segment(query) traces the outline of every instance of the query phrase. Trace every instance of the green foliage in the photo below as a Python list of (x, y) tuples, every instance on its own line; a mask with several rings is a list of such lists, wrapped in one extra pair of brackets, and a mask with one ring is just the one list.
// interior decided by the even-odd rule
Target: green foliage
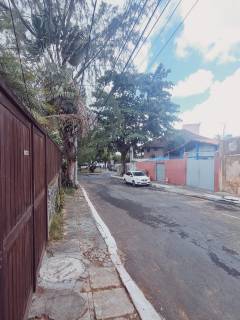
[(88, 135), (81, 139), (80, 146), (78, 153), (78, 161), (80, 164), (83, 163), (88, 163), (89, 165), (97, 161), (101, 161), (106, 162), (110, 160), (110, 154), (111, 154), (110, 150), (106, 144), (106, 140), (104, 135), (100, 128), (95, 128), (95, 129), (89, 132)]
[[(126, 55), (138, 39), (139, 31), (133, 32), (116, 66), (113, 57), (117, 56), (136, 18), (136, 13), (139, 3), (134, 1), (126, 2), (124, 10), (103, 1), (98, 3), (91, 35), (91, 42), (88, 44), (93, 6), (93, 2), (84, 0), (27, 0), (11, 1), (14, 19), (27, 87), (27, 93), (22, 79), (21, 70), (17, 57), (16, 40), (14, 35), (8, 6), (0, 5), (0, 25), (1, 36), (0, 55), (1, 75), (5, 78), (25, 105), (29, 107), (32, 113), (45, 127), (56, 142), (61, 143), (66, 165), (66, 185), (71, 185), (73, 163), (76, 161), (76, 149), (74, 144), (76, 137), (87, 131), (80, 97), (86, 99), (86, 91), (82, 85), (85, 76), (90, 82), (94, 83), (96, 79), (114, 66), (119, 70), (123, 65)], [(96, 159), (108, 160), (112, 151), (119, 150), (126, 155), (130, 145), (137, 145), (152, 137), (164, 133), (172, 119), (174, 108), (167, 99), (167, 93), (163, 93), (162, 88), (166, 88), (167, 82), (157, 82), (158, 77), (163, 77), (163, 68), (153, 81), (152, 75), (136, 74), (114, 75), (113, 83), (116, 88), (115, 94), (99, 114), (99, 123), (98, 132), (94, 133), (93, 140), (85, 149), (84, 145), (80, 156), (89, 160)], [(101, 102), (106, 95), (102, 85), (111, 83), (109, 71), (99, 82), (98, 92), (96, 92), (97, 102)], [(155, 0), (146, 6), (141, 18), (136, 24), (136, 31)], [(164, 109), (168, 103), (169, 113)], [(163, 95), (159, 95), (156, 85)], [(89, 64), (86, 71), (86, 60)], [(160, 97), (162, 102), (156, 102)], [(146, 1), (140, 0), (141, 5)], [(78, 117), (70, 117), (77, 114)]]
[(67, 187), (63, 189), (65, 194), (71, 196), (73, 196), (75, 192), (76, 189), (71, 187)]
[[(98, 120), (101, 127), (107, 145), (122, 153), (122, 162), (126, 161), (126, 156), (131, 146), (137, 147), (151, 139), (156, 137), (165, 136), (172, 128), (173, 122), (177, 120), (177, 106), (171, 102), (171, 98), (169, 91), (172, 85), (166, 78), (169, 72), (160, 65), (157, 69), (155, 73), (141, 74), (132, 74), (128, 73), (120, 74), (115, 73), (111, 78), (109, 72), (103, 77), (99, 79), (98, 87), (95, 93), (96, 101), (93, 107), (96, 111), (98, 115)], [(102, 88), (107, 85), (110, 86), (112, 82), (113, 88), (112, 93), (107, 100), (108, 95)]]
[(52, 219), (50, 227), (49, 235), (49, 239), (50, 241), (54, 241), (61, 240), (63, 237), (63, 211), (58, 212), (60, 213), (55, 213)]
[(0, 50), (0, 75), (7, 83), (11, 87), (18, 98), (28, 110), (31, 110), (43, 115), (44, 105), (40, 99), (39, 89), (36, 84), (36, 79), (34, 73), (27, 66), (23, 66), (23, 71), (25, 76), (26, 84), (26, 88), (24, 82), (21, 67), (18, 59), (10, 52), (5, 51), (1, 52)]
[(64, 204), (64, 190), (62, 187), (58, 193), (57, 193), (55, 205), (56, 211), (56, 212), (60, 213), (63, 208)]
[(56, 211), (52, 219), (49, 232), (49, 238), (51, 241), (55, 241), (60, 240), (63, 238), (63, 216), (64, 196), (64, 191), (62, 187), (56, 197), (55, 205), (55, 209)]

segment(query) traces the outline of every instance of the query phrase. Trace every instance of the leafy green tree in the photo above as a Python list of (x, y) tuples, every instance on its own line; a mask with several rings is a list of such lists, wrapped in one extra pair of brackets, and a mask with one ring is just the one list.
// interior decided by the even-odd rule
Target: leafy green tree
[[(88, 119), (88, 112), (85, 107), (87, 92), (83, 84), (84, 80), (92, 83), (107, 70), (115, 67), (119, 71), (126, 60), (127, 54), (136, 42), (139, 34), (138, 28), (154, 1), (145, 6), (141, 19), (137, 20), (139, 9), (143, 4), (145, 0), (139, 2), (127, 1), (123, 9), (109, 4), (103, 1), (99, 1), (95, 11), (94, 8), (94, 1), (82, 0), (10, 0), (14, 22), (24, 70), (28, 70), (33, 78), (27, 82), (28, 91), (33, 92), (33, 97), (38, 103), (33, 102), (35, 109), (31, 107), (35, 115), (43, 116), (47, 121), (46, 125), (50, 132), (54, 131), (53, 137), (57, 136), (57, 140), (61, 142), (64, 158), (67, 165), (65, 180), (67, 185), (74, 185), (73, 175), (77, 157), (77, 138), (90, 127)], [(0, 22), (1, 38), (0, 49), (2, 54), (10, 53), (13, 57), (17, 58), (16, 45), (16, 40), (14, 35), (9, 5), (0, 0)], [(117, 64), (115, 59), (120, 51), (126, 38), (129, 39)], [(29, 106), (28, 98), (22, 89), (24, 104)], [(129, 31), (136, 22), (136, 27), (129, 37)], [(10, 85), (16, 86), (13, 80)]]
[[(136, 73), (134, 74), (127, 73), (121, 74), (116, 73), (111, 78), (108, 73), (103, 77), (99, 79), (98, 87), (95, 93), (96, 102), (94, 103), (93, 107), (97, 114), (99, 124), (104, 132), (106, 145), (110, 146), (121, 153), (121, 161), (123, 168), (123, 172), (125, 172), (126, 160), (131, 146), (136, 148), (142, 144), (154, 138), (166, 136), (168, 131), (172, 129), (173, 124), (177, 119), (178, 106), (171, 102), (171, 97), (169, 91), (172, 85), (167, 79), (169, 71), (164, 69), (161, 64), (157, 69), (155, 73), (141, 74)], [(113, 88), (110, 96), (105, 89), (108, 86)]]
[[(132, 44), (136, 43), (138, 32), (132, 32), (117, 65), (113, 57), (117, 56), (132, 25), (136, 22), (136, 26), (140, 24), (142, 20), (136, 21), (136, 12), (144, 2), (137, 3), (133, 1), (127, 2), (123, 10), (99, 0), (95, 12), (92, 26), (92, 16), (94, 9), (94, 2), (85, 0), (10, 0), (18, 40), (21, 51), (22, 61), (26, 69), (30, 68), (35, 80), (28, 87), (29, 91), (32, 84), (37, 93), (36, 96), (40, 103), (39, 114), (45, 116), (50, 123), (46, 126), (55, 132), (57, 127), (59, 132), (58, 141), (62, 141), (62, 149), (67, 166), (65, 180), (67, 185), (74, 184), (73, 174), (77, 155), (76, 141), (80, 134), (85, 131), (88, 124), (86, 113), (82, 106), (86, 101), (86, 92), (83, 82), (84, 78), (91, 83), (107, 69), (111, 69), (114, 65), (117, 69), (121, 67)], [(0, 0), (0, 26), (2, 33), (0, 49), (3, 53), (9, 52), (16, 57), (16, 42), (13, 31), (9, 6)], [(28, 99), (22, 90), (25, 105), (29, 106)], [(15, 82), (10, 83), (15, 86)], [(147, 12), (147, 6), (144, 11)]]
[(92, 130), (82, 139), (81, 140), (80, 147), (78, 151), (78, 157), (79, 163), (88, 163), (89, 168), (93, 163), (98, 162), (104, 162), (106, 168), (106, 163), (111, 160), (111, 151), (106, 144), (106, 142), (105, 138), (102, 134), (102, 131), (97, 128), (96, 128)]

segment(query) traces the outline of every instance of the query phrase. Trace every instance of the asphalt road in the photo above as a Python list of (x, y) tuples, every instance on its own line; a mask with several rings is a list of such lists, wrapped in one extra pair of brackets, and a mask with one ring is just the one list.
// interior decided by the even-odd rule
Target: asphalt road
[(240, 320), (240, 209), (237, 207), (156, 190), (146, 187), (132, 187), (112, 178), (107, 174), (101, 175), (81, 176), (80, 182), (85, 188), (98, 212), (109, 228), (116, 241), (125, 262), (126, 269), (154, 306), (156, 310), (168, 320)]

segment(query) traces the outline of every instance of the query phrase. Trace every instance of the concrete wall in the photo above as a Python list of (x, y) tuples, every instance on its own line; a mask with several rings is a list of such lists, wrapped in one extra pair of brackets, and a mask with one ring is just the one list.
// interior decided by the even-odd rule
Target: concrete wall
[(144, 161), (140, 162), (136, 162), (136, 170), (141, 170), (145, 171), (150, 178), (152, 180), (156, 180), (156, 162), (154, 161)]
[[(165, 165), (165, 182), (169, 184), (176, 185), (182, 185), (182, 186), (186, 185), (187, 175), (187, 158), (182, 159), (171, 159), (162, 161)], [(225, 183), (225, 188), (223, 191), (231, 192), (231, 188), (235, 190), (236, 188), (236, 173), (239, 169), (237, 176), (240, 181), (240, 154), (239, 157), (239, 168), (234, 161), (233, 167), (229, 164), (230, 160), (228, 159), (226, 167), (226, 171), (227, 179), (231, 179), (232, 183)], [(142, 161), (136, 162), (136, 170), (141, 170), (146, 171), (151, 180), (156, 180), (156, 171), (157, 161)], [(214, 191), (217, 192), (221, 189), (219, 185), (221, 177), (220, 173), (221, 163), (221, 158), (217, 154), (214, 159)], [(240, 183), (239, 185), (239, 193), (240, 191)], [(233, 157), (231, 155), (232, 159), (233, 161)]]
[(166, 181), (168, 184), (179, 185), (185, 185), (186, 183), (186, 170), (187, 160), (185, 159), (173, 159), (169, 160), (166, 160), (165, 163), (165, 169)]

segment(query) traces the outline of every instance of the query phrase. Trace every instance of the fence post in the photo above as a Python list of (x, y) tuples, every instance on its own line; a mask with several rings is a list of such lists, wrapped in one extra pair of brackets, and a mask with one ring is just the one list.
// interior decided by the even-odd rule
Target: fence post
[(45, 136), (45, 167), (45, 199), (46, 221), (46, 241), (48, 241), (49, 234), (48, 230), (49, 226), (48, 215), (48, 190), (47, 167), (47, 162), (48, 158), (47, 151), (47, 147), (48, 139), (46, 135)]
[(35, 204), (34, 199), (35, 199), (34, 195), (35, 191), (34, 180), (35, 176), (34, 178), (34, 128), (32, 123), (31, 126), (31, 153), (32, 157), (31, 162), (31, 182), (32, 188), (31, 192), (32, 200), (31, 198), (32, 204), (32, 260), (33, 258), (32, 264), (33, 268), (32, 269), (33, 289), (34, 292), (36, 289), (36, 276), (35, 272), (36, 268), (35, 263)]

